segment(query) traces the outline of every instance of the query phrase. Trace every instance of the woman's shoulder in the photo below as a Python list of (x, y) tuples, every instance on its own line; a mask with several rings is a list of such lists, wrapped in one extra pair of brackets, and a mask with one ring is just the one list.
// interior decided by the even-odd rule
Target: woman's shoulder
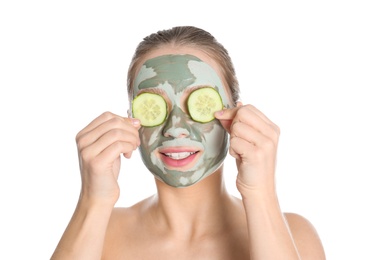
[(323, 247), (322, 243), (316, 230), (312, 223), (308, 219), (301, 215), (294, 213), (287, 212), (289, 213), (284, 213), (285, 219), (286, 219), (296, 245), (301, 255), (307, 256), (310, 255), (315, 255), (324, 254), (318, 259), (325, 259)]
[(136, 252), (132, 248), (139, 248), (139, 241), (142, 241), (137, 237), (140, 237), (144, 230), (145, 216), (144, 211), (149, 203), (150, 197), (128, 207), (116, 207), (114, 208), (109, 221), (104, 242), (103, 255), (104, 259), (119, 259), (120, 255), (126, 256), (125, 259), (137, 259), (132, 255)]
[(150, 203), (151, 199), (152, 200), (153, 196), (149, 197), (144, 199), (130, 206), (126, 207), (115, 207), (112, 212), (112, 214), (110, 220), (110, 224), (117, 222), (123, 221), (125, 223), (133, 222), (140, 219), (144, 211)]
[(311, 222), (306, 218), (303, 216), (296, 213), (289, 212), (285, 212), (284, 215), (290, 228), (291, 232), (296, 234), (298, 233), (310, 235), (316, 235), (317, 233), (315, 228)]
[(112, 212), (109, 222), (107, 230), (107, 234), (111, 237), (115, 238), (120, 236), (124, 238), (128, 238), (127, 234), (131, 234), (133, 235), (140, 232), (138, 228), (142, 227), (141, 223), (145, 221), (146, 212), (151, 200), (152, 200), (152, 196), (142, 200), (131, 206), (125, 207), (115, 207)]

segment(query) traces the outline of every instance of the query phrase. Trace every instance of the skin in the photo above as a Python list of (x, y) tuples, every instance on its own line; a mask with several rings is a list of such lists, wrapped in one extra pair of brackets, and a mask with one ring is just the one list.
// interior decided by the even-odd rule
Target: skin
[[(82, 181), (81, 194), (75, 211), (51, 259), (253, 259), (325, 259), (323, 247), (318, 235), (312, 224), (301, 215), (281, 212), (275, 188), (275, 168), (276, 154), (279, 136), (279, 128), (254, 106), (240, 104), (236, 107), (219, 111), (215, 115), (229, 135), (229, 153), (236, 159), (237, 172), (226, 174), (237, 174), (237, 188), (243, 200), (231, 196), (225, 189), (222, 165), (216, 171), (195, 184), (185, 188), (175, 188), (155, 178), (158, 193), (128, 208), (113, 208), (119, 196), (118, 179), (121, 153), (128, 159), (141, 143), (139, 136), (140, 124), (136, 119), (126, 118), (107, 112), (98, 117), (77, 134), (77, 139)], [(219, 67), (210, 57), (201, 51), (191, 48), (166, 46), (151, 52), (143, 59), (141, 66), (146, 60), (169, 54), (189, 54), (197, 57), (212, 67), (223, 80)], [(137, 173), (133, 168), (125, 174)], [(226, 82), (222, 81), (228, 94)]]
[[(143, 127), (139, 130), (141, 142), (140, 151), (144, 164), (157, 178), (174, 187), (186, 187), (194, 184), (208, 176), (220, 167), (228, 152), (228, 134), (217, 119), (207, 123), (199, 123), (192, 120), (187, 110), (186, 100), (192, 91), (205, 87), (214, 87), (222, 98), (224, 107), (232, 107), (231, 102), (220, 78), (213, 68), (195, 56), (187, 55), (163, 55), (146, 61), (139, 70), (134, 83), (134, 98), (142, 92), (157, 93), (158, 89), (167, 102), (169, 107), (168, 116), (164, 123), (155, 127)], [(181, 153), (192, 151), (196, 153), (192, 162), (178, 167), (166, 164), (162, 159), (163, 155), (162, 151)]]

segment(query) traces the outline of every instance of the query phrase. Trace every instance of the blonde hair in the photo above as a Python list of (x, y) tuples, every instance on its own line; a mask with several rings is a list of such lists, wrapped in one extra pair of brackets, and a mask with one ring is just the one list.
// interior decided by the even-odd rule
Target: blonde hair
[(234, 104), (235, 106), (239, 98), (239, 86), (234, 67), (227, 50), (209, 32), (199, 28), (191, 26), (178, 26), (170, 29), (158, 31), (157, 33), (153, 33), (143, 39), (143, 41), (138, 44), (129, 67), (127, 78), (127, 85), (129, 98), (133, 97), (133, 80), (138, 68), (137, 67), (141, 58), (142, 58), (151, 51), (167, 45), (176, 46), (187, 46), (200, 49), (206, 53), (221, 66), (221, 70), (230, 90)]

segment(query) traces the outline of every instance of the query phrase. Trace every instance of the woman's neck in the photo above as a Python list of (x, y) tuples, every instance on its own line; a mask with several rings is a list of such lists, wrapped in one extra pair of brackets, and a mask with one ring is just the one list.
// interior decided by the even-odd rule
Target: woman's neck
[(152, 210), (153, 216), (157, 222), (168, 232), (177, 237), (188, 239), (192, 239), (206, 234), (210, 234), (225, 229), (226, 231), (227, 213), (233, 204), (232, 197), (227, 193), (223, 179), (222, 166), (219, 170), (196, 184), (185, 188), (174, 188), (158, 180), (156, 182), (158, 193), (155, 198)]

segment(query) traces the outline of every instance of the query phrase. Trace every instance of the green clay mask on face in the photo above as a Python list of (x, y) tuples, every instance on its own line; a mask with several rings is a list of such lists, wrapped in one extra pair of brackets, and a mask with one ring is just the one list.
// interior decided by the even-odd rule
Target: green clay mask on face
[(225, 109), (233, 106), (218, 75), (211, 66), (194, 56), (190, 55), (164, 55), (147, 60), (140, 69), (135, 79), (133, 89), (133, 98), (145, 91), (162, 96), (167, 103), (167, 116), (162, 124), (152, 127), (141, 127), (139, 131), (141, 142), (139, 149), (143, 161), (148, 169), (159, 179), (172, 187), (185, 187), (196, 183), (217, 170), (222, 164), (226, 156), (228, 148), (228, 134), (217, 119), (204, 123), (199, 123), (192, 120), (187, 109), (187, 100), (190, 94), (196, 89), (207, 87), (214, 88), (220, 95)]

